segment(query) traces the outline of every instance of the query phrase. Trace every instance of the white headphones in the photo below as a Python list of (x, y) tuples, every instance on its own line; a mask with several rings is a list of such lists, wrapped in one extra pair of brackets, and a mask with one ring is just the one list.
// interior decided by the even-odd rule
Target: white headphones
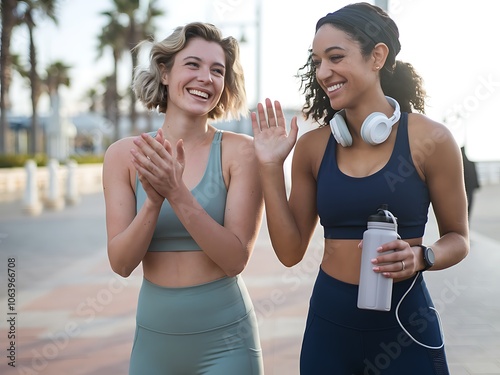
[[(383, 113), (379, 112), (375, 112), (369, 115), (364, 121), (361, 128), (361, 136), (364, 141), (372, 145), (376, 145), (384, 142), (390, 135), (392, 126), (399, 121), (401, 115), (399, 103), (393, 98), (386, 96), (387, 101), (389, 102), (394, 109), (393, 115), (389, 118)], [(352, 137), (349, 132), (344, 116), (345, 110), (341, 110), (336, 113), (330, 122), (331, 131), (338, 143), (345, 147), (352, 146)]]

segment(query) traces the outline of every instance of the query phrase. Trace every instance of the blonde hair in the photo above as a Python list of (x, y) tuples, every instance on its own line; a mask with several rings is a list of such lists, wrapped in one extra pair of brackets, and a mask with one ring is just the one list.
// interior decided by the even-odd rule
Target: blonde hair
[[(199, 22), (195, 22), (176, 28), (172, 34), (160, 42), (153, 42), (150, 54), (150, 67), (144, 70), (136, 69), (133, 88), (138, 99), (150, 110), (156, 109), (161, 113), (165, 113), (167, 108), (167, 87), (161, 83), (162, 65), (169, 73), (172, 68), (176, 54), (185, 48), (189, 40), (198, 37), (210, 42), (217, 42), (222, 48), (226, 58), (226, 67), (224, 79), (224, 88), (220, 99), (216, 107), (211, 110), (208, 117), (213, 120), (234, 118), (239, 119), (241, 115), (246, 115), (248, 111), (247, 106), (243, 71), (240, 61), (239, 45), (236, 39), (232, 37), (223, 38), (220, 30), (212, 24)], [(148, 41), (143, 41), (134, 48), (138, 48)]]

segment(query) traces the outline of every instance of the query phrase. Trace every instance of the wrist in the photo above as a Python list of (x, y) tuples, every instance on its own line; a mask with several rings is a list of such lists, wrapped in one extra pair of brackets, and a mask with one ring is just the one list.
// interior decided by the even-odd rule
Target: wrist
[(161, 209), (164, 199), (165, 198), (153, 199), (148, 196), (147, 196), (144, 202), (144, 205), (147, 210), (156, 211), (162, 210)]
[(422, 272), (428, 270), (434, 266), (435, 262), (435, 255), (433, 249), (430, 247), (420, 244), (421, 245), (417, 245), (421, 250), (421, 256), (420, 258), (422, 261), (423, 268), (421, 270)]

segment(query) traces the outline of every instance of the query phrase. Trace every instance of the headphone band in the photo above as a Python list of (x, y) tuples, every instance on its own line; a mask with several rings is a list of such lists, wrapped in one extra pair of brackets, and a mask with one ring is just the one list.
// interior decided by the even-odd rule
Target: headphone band
[[(361, 127), (361, 136), (367, 143), (374, 144), (379, 144), (386, 140), (390, 133), (392, 126), (399, 121), (401, 114), (399, 103), (394, 98), (387, 96), (384, 97), (394, 109), (393, 115), (389, 118), (384, 114), (380, 112), (375, 112), (371, 114), (366, 118)], [(345, 113), (345, 108), (336, 113), (330, 121), (331, 130), (338, 143), (345, 147), (352, 145), (352, 136), (350, 135), (349, 130), (344, 117)], [(385, 130), (380, 130), (380, 125), (385, 126)]]

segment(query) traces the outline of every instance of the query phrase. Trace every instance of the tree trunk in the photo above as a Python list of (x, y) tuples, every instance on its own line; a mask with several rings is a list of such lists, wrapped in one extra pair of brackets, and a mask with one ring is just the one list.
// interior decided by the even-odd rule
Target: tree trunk
[(118, 89), (118, 69), (119, 53), (114, 53), (114, 64), (112, 80), (113, 89), (112, 112), (112, 116), (113, 116), (112, 120), (114, 124), (115, 128), (115, 132), (114, 136), (116, 140), (120, 139), (121, 135), (120, 126), (119, 98)]
[(11, 152), (8, 140), (10, 131), (7, 116), (7, 112), (10, 108), (9, 93), (11, 78), (11, 61), (10, 46), (12, 31), (15, 25), (14, 10), (17, 5), (17, 0), (2, 0), (1, 6), (2, 12), (2, 28), (1, 39), (0, 62), (0, 155)]
[(138, 131), (137, 123), (136, 102), (136, 98), (135, 93), (132, 87), (133, 83), (135, 70), (138, 64), (138, 51), (132, 48), (138, 43), (137, 38), (137, 26), (133, 17), (133, 15), (130, 19), (130, 34), (131, 56), (132, 66), (131, 83), (129, 91), (130, 99), (130, 117), (131, 131), (133, 135), (136, 135)]
[(29, 73), (31, 88), (32, 119), (31, 136), (30, 152), (34, 157), (40, 150), (40, 135), (37, 108), (39, 93), (39, 78), (36, 69), (37, 63), (36, 48), (34, 42), (33, 33), (34, 25), (31, 19), (31, 15), (29, 15), (29, 19), (27, 23), (29, 32), (29, 37), (30, 41), (29, 46), (30, 68), (30, 73)]

